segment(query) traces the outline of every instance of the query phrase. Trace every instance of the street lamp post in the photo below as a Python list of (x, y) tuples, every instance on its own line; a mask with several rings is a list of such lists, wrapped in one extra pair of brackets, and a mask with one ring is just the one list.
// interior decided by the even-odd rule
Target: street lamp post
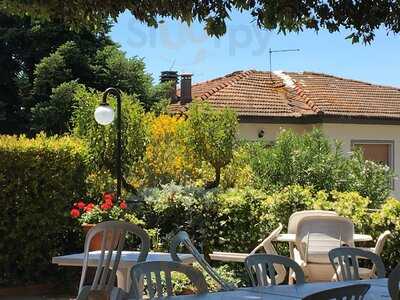
[(116, 145), (116, 171), (117, 181), (116, 200), (119, 201), (121, 196), (122, 178), (122, 166), (121, 162), (122, 148), (121, 118), (121, 94), (119, 90), (115, 88), (110, 87), (105, 91), (103, 95), (102, 102), (99, 107), (96, 108), (94, 115), (96, 122), (102, 125), (107, 125), (111, 123), (114, 119), (114, 111), (111, 106), (107, 102), (107, 95), (112, 94), (116, 97), (117, 103), (116, 116), (117, 114), (116, 121), (117, 136)]

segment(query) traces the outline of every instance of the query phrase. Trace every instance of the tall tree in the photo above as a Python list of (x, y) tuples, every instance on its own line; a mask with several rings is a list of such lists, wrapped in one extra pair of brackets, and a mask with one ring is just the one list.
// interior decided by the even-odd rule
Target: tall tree
[(106, 22), (102, 22), (98, 29), (97, 33), (93, 33), (88, 30), (72, 31), (62, 23), (39, 21), (26, 16), (22, 17), (13, 17), (8, 15), (0, 11), (0, 60), (1, 64), (0, 73), (0, 133), (16, 133), (26, 131), (29, 117), (29, 108), (32, 104), (31, 90), (34, 79), (34, 74), (35, 66), (40, 60), (56, 50), (61, 45), (68, 41), (75, 41), (86, 54), (95, 53), (99, 48), (112, 43), (107, 34), (110, 28), (110, 24)]
[(233, 151), (236, 141), (236, 135), (238, 123), (237, 117), (234, 111), (227, 108), (221, 110), (217, 110), (211, 107), (208, 103), (196, 102), (191, 104), (187, 113), (186, 130), (186, 141), (187, 145), (199, 158), (212, 166), (215, 171), (215, 180), (206, 184), (206, 188), (216, 188), (220, 183), (222, 169), (229, 164), (233, 157)]
[(108, 45), (97, 50), (92, 56), (86, 55), (75, 42), (67, 42), (59, 47), (55, 52), (44, 58), (36, 65), (33, 91), (34, 105), (31, 110), (32, 114), (32, 120), (31, 129), (35, 132), (43, 130), (50, 134), (60, 134), (68, 131), (73, 107), (73, 93), (79, 83), (100, 91), (112, 86), (138, 99), (145, 108), (150, 108), (154, 102), (158, 102), (167, 97), (168, 90), (166, 85), (153, 86), (152, 77), (146, 72), (143, 60), (137, 57), (127, 58), (117, 45)]
[(110, 1), (96, 0), (78, 0), (72, 1), (56, 0), (48, 1), (36, 0), (26, 1), (4, 0), (0, 3), (0, 8), (9, 12), (23, 15), (27, 13), (49, 19), (60, 19), (73, 26), (79, 26), (86, 25), (94, 29), (98, 28), (104, 18), (111, 17), (115, 20), (122, 11), (129, 10), (135, 18), (152, 26), (157, 26), (162, 17), (171, 17), (190, 24), (194, 19), (205, 23), (205, 28), (209, 34), (219, 36), (226, 32), (226, 22), (232, 10), (249, 11), (258, 25), (263, 28), (270, 29), (277, 29), (284, 33), (292, 31), (298, 32), (306, 28), (318, 30), (322, 28), (332, 32), (338, 31), (342, 28), (349, 28), (352, 32), (349, 36), (353, 42), (358, 42), (361, 38), (365, 43), (373, 40), (375, 31), (382, 26), (391, 32), (400, 33), (400, 1), (388, 0), (325, 1), (295, 0), (207, 0), (143, 0), (139, 1), (129, 0)]

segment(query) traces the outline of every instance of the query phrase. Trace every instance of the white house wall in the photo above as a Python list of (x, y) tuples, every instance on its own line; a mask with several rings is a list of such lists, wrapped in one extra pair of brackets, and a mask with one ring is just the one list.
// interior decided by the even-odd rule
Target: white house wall
[[(259, 140), (261, 139), (269, 143), (273, 142), (281, 130), (290, 128), (300, 134), (310, 130), (314, 127), (320, 127), (326, 136), (333, 140), (338, 140), (342, 142), (342, 148), (345, 154), (350, 154), (352, 141), (356, 140), (375, 141), (393, 141), (394, 152), (393, 159), (393, 164), (396, 175), (400, 174), (400, 125), (372, 125), (350, 124), (333, 123), (313, 124), (288, 124), (254, 123), (239, 123), (239, 129), (238, 136), (243, 139), (250, 140)], [(400, 181), (395, 177), (394, 184), (394, 189), (393, 194), (396, 198), (400, 198)], [(257, 137), (260, 130), (264, 130), (264, 137), (262, 138)]]
[[(274, 141), (279, 133), (282, 129), (287, 129), (289, 128), (293, 130), (297, 133), (301, 134), (312, 129), (316, 125), (304, 124), (282, 124), (260, 123), (239, 123), (239, 130), (238, 134), (239, 138), (253, 141), (258, 140), (263, 140), (269, 143)], [(264, 137), (260, 139), (258, 136), (259, 131), (264, 130)]]

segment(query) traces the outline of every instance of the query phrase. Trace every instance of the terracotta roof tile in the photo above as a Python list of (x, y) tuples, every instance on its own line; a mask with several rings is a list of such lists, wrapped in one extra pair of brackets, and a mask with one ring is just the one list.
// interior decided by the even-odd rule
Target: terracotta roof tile
[[(297, 73), (291, 72), (279, 73), (273, 73), (250, 70), (251, 71), (237, 71), (226, 76), (192, 85), (192, 97), (208, 102), (215, 107), (229, 107), (235, 110), (239, 116), (295, 117), (323, 114), (333, 116), (392, 118), (400, 119), (400, 89), (371, 84), (363, 82), (341, 78), (329, 75), (310, 72)], [(171, 112), (181, 112), (185, 110), (185, 106), (178, 103), (171, 104)]]

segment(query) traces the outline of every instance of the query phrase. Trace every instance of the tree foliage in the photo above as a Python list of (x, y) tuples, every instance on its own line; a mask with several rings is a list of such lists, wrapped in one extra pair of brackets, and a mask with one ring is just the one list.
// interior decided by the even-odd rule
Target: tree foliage
[(188, 147), (192, 149), (196, 155), (213, 167), (215, 171), (215, 180), (206, 185), (210, 188), (218, 186), (220, 182), (221, 173), (221, 169), (227, 165), (232, 160), (234, 147), (236, 141), (235, 137), (237, 130), (238, 121), (235, 113), (229, 109), (216, 110), (206, 103), (194, 102), (189, 108), (187, 121), (187, 132), (186, 134)]
[(290, 130), (285, 130), (281, 132), (273, 146), (267, 148), (263, 145), (255, 145), (251, 148), (250, 163), (254, 173), (257, 186), (262, 187), (267, 190), (279, 190), (285, 186), (297, 184), (303, 186), (312, 186), (317, 190), (358, 191), (362, 196), (369, 197), (376, 207), (389, 196), (393, 177), (392, 171), (388, 167), (363, 159), (361, 153), (356, 151), (352, 153), (350, 157), (344, 156), (339, 143), (332, 143), (318, 128), (310, 132), (303, 135), (299, 135)]
[[(40, 63), (36, 65), (33, 89), (36, 105), (32, 110), (32, 115), (33, 123), (31, 127), (34, 131), (44, 130), (49, 133), (59, 132), (59, 129), (68, 129), (64, 126), (69, 120), (64, 120), (67, 114), (63, 113), (63, 108), (59, 109), (53, 106), (61, 103), (51, 100), (52, 97), (57, 99), (57, 95), (53, 96), (59, 85), (73, 80), (92, 88), (102, 91), (111, 86), (117, 88), (126, 93), (135, 97), (148, 109), (154, 102), (158, 102), (168, 94), (166, 84), (153, 86), (152, 78), (145, 70), (145, 65), (142, 59), (137, 57), (127, 58), (117, 45), (108, 45), (99, 49), (91, 56), (85, 55), (84, 50), (79, 48), (79, 45), (71, 41), (62, 45), (53, 53), (42, 59)], [(53, 119), (38, 118), (37, 114), (45, 111), (53, 111)], [(63, 120), (60, 127), (54, 129), (54, 123), (51, 122), (56, 118)], [(55, 117), (56, 112), (61, 114)], [(39, 121), (44, 121), (40, 125)]]
[(54, 21), (53, 22), (39, 21), (26, 16), (17, 17), (10, 16), (0, 11), (0, 62), (2, 67), (0, 69), (0, 133), (14, 133), (27, 132), (29, 126), (30, 108), (36, 104), (32, 96), (32, 87), (34, 79), (34, 73), (35, 67), (43, 58), (56, 51), (59, 46), (69, 41), (74, 41), (82, 51), (83, 55), (89, 56), (105, 45), (112, 43), (107, 34), (110, 27), (107, 22), (103, 22), (95, 34), (82, 28), (79, 32), (71, 31), (70, 28), (62, 23)]
[(60, 20), (77, 28), (84, 25), (96, 30), (103, 20), (109, 17), (116, 19), (120, 13), (129, 10), (135, 18), (149, 25), (155, 27), (161, 22), (163, 17), (170, 17), (189, 24), (195, 20), (205, 23), (205, 29), (211, 35), (222, 36), (226, 31), (226, 22), (233, 10), (248, 11), (259, 27), (269, 29), (276, 29), (284, 33), (293, 31), (298, 32), (308, 28), (316, 30), (325, 29), (332, 33), (343, 28), (351, 30), (349, 37), (354, 42), (358, 42), (361, 38), (365, 43), (373, 40), (375, 31), (382, 26), (388, 31), (396, 33), (400, 32), (400, 1), (387, 0), (339, 1), (271, 0), (267, 1), (259, 0), (245, 1), (241, 0), (183, 1), (174, 1), (148, 0), (140, 1), (124, 0), (109, 2), (98, 0), (87, 1), (81, 0), (67, 2), (62, 0), (44, 1), (37, 0), (25, 1), (3, 0), (0, 8), (10, 13), (23, 15), (28, 14), (42, 18)]
[[(94, 118), (94, 111), (101, 101), (103, 94), (92, 89), (80, 88), (75, 92), (75, 99), (77, 107), (73, 113), (74, 134), (85, 141), (88, 147), (88, 152), (90, 164), (93, 169), (90, 171), (109, 171), (116, 179), (116, 153), (115, 149), (116, 139), (116, 126), (113, 124), (105, 126), (98, 124)], [(143, 121), (144, 115), (144, 111), (141, 105), (134, 97), (122, 94), (122, 150), (122, 170), (125, 178), (129, 176), (143, 156), (145, 151), (146, 139), (145, 125)], [(110, 105), (115, 108), (116, 101), (111, 96), (108, 100)], [(124, 187), (133, 191), (132, 187), (124, 180)]]
[[(117, 88), (126, 93), (131, 95), (135, 95), (146, 107), (150, 107), (153, 102), (159, 100), (152, 97), (154, 95), (152, 83), (152, 77), (145, 70), (145, 65), (142, 58), (137, 57), (127, 58), (124, 52), (122, 52), (117, 46), (113, 45), (98, 50), (91, 63), (91, 67), (94, 79), (93, 87), (99, 90), (103, 90), (110, 86)], [(161, 96), (165, 97), (166, 92)]]
[(147, 186), (157, 186), (161, 184), (165, 184), (171, 182), (175, 182), (180, 184), (184, 184), (195, 180), (196, 163), (198, 162), (190, 149), (186, 146), (185, 139), (185, 119), (163, 114), (156, 117), (152, 113), (147, 116), (147, 136), (148, 142), (143, 162), (144, 178)]
[(71, 130), (71, 119), (73, 110), (76, 106), (74, 95), (77, 90), (83, 88), (83, 86), (75, 81), (68, 82), (63, 82), (55, 88), (53, 90), (49, 100), (45, 102), (39, 102), (36, 106), (32, 108), (32, 122), (31, 127), (35, 132), (44, 131), (50, 134), (62, 134)]

